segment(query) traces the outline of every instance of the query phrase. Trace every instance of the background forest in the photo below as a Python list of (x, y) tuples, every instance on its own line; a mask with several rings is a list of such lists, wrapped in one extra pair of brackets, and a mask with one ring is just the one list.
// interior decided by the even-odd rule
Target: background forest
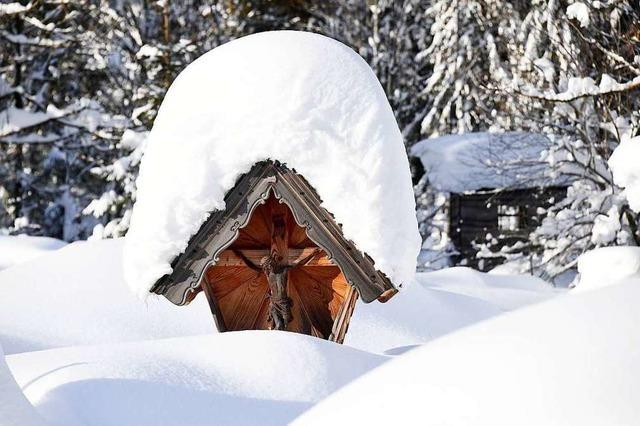
[[(504, 248), (499, 255), (512, 260), (526, 256), (529, 269), (550, 278), (574, 266), (578, 254), (600, 245), (640, 245), (639, 217), (614, 181), (608, 161), (617, 146), (637, 135), (640, 125), (640, 1), (478, 0), (428, 0), (306, 1), (302, 0), (138, 1), (90, 1), (36, 0), (0, 4), (0, 233), (43, 235), (67, 240), (124, 236), (136, 194), (135, 181), (147, 134), (168, 87), (180, 71), (204, 52), (237, 37), (267, 30), (290, 29), (319, 32), (347, 44), (367, 60), (378, 77), (392, 105), (408, 148), (427, 137), (478, 131), (520, 131), (544, 134), (551, 143), (538, 160), (547, 167), (572, 178), (567, 195), (540, 214), (545, 217), (526, 243)], [(443, 201), (423, 179), (415, 186), (425, 247), (442, 247), (446, 239), (437, 219)]]

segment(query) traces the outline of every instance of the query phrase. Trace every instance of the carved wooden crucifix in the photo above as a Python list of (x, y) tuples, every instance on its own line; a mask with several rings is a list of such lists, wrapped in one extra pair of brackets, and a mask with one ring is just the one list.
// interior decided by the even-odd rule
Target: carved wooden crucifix
[(306, 257), (292, 264), (288, 264), (288, 239), (286, 222), (284, 214), (273, 213), (272, 218), (271, 249), (269, 255), (262, 258), (259, 266), (257, 265), (238, 250), (233, 251), (249, 267), (257, 271), (262, 271), (266, 277), (269, 285), (269, 304), (268, 317), (272, 329), (279, 330), (286, 330), (289, 323), (292, 319), (292, 310), (293, 302), (288, 293), (288, 275), (290, 270), (306, 264), (321, 250), (316, 248)]

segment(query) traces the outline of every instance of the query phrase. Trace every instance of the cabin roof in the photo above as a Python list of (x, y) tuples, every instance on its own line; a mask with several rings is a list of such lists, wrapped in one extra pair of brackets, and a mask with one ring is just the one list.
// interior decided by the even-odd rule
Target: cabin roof
[(208, 52), (186, 68), (175, 80), (166, 95), (148, 138), (137, 182), (137, 196), (125, 242), (123, 266), (126, 282), (143, 298), (161, 277), (172, 273), (172, 263), (187, 247), (189, 242), (210, 216), (227, 208), (225, 198), (241, 175), (249, 171), (254, 164), (268, 159), (277, 160), (298, 172), (317, 192), (324, 207), (333, 214), (345, 237), (374, 260), (377, 268), (398, 285), (412, 281), (421, 241), (415, 215), (415, 205), (407, 156), (399, 129), (382, 88), (366, 62), (349, 48), (334, 40), (315, 34), (287, 31), (256, 34), (236, 40)]
[(310, 239), (317, 244), (342, 271), (348, 283), (355, 287), (364, 303), (371, 302), (385, 293), (391, 296), (396, 289), (385, 274), (376, 270), (373, 260), (344, 237), (340, 226), (329, 212), (321, 206), (321, 201), (316, 192), (303, 177), (278, 162), (266, 161), (255, 164), (251, 170), (240, 178), (235, 186), (225, 197), (226, 209), (212, 214), (191, 239), (186, 249), (173, 261), (171, 274), (165, 275), (154, 284), (151, 291), (165, 296), (174, 303), (180, 305), (188, 303), (197, 292), (203, 275), (208, 267), (215, 264), (219, 256), (238, 236), (239, 230), (249, 222), (252, 213), (258, 205), (264, 203), (271, 193), (289, 206), (298, 225), (302, 226)]
[(543, 154), (551, 145), (551, 141), (545, 135), (523, 132), (515, 132), (497, 133), (479, 132), (456, 135), (449, 135), (424, 140), (411, 147), (410, 154), (421, 159), (430, 184), (440, 191), (455, 193), (473, 192), (483, 189), (518, 189), (567, 185), (567, 178), (553, 175), (553, 170), (542, 161)]

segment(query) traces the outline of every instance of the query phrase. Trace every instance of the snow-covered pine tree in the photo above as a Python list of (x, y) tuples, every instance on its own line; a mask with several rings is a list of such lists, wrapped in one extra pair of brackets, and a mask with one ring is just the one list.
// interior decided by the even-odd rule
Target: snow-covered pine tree
[(9, 230), (50, 235), (70, 240), (78, 238), (92, 223), (83, 219), (80, 212), (88, 202), (102, 192), (102, 182), (90, 174), (90, 169), (119, 154), (116, 146), (120, 135), (127, 125), (126, 118), (105, 108), (110, 92), (103, 92), (100, 82), (110, 73), (110, 65), (106, 58), (97, 56), (105, 28), (95, 23), (98, 7), (90, 4), (71, 4), (55, 2), (32, 3), (23, 5), (14, 3), (0, 9), (2, 48), (0, 52), (2, 91), (0, 98), (0, 154), (2, 158), (0, 190), (3, 194), (2, 222)]
[(502, 55), (503, 51), (494, 52), (489, 46), (495, 46), (494, 38), (508, 38), (517, 26), (517, 15), (510, 2), (499, 0), (486, 1), (470, 0), (435, 0), (426, 11), (427, 20), (433, 20), (430, 30), (432, 38), (430, 45), (418, 54), (417, 60), (427, 59), (431, 68), (431, 73), (426, 80), (421, 92), (428, 97), (427, 106), (421, 122), (421, 134), (428, 136), (437, 136), (443, 134), (460, 133), (489, 128), (499, 102), (487, 89), (491, 76), (489, 54)]
[[(415, 60), (419, 65), (422, 78), (416, 80), (418, 86), (413, 88), (413, 98), (419, 102), (412, 110), (412, 132), (405, 130), (409, 145), (425, 137), (490, 129), (494, 125), (497, 112), (504, 98), (497, 96), (490, 88), (492, 70), (490, 55), (505, 56), (504, 47), (496, 48), (495, 39), (507, 39), (513, 35), (518, 25), (518, 14), (511, 2), (499, 0), (486, 1), (466, 0), (445, 1), (437, 0), (431, 2), (419, 2), (424, 9), (418, 23), (427, 23), (428, 34), (421, 37), (426, 42), (415, 55)], [(453, 251), (447, 235), (447, 194), (439, 193), (424, 180), (415, 186), (418, 217), (425, 250), (434, 252)], [(443, 264), (440, 258), (435, 263), (430, 259), (421, 259), (429, 264), (423, 266), (432, 267)]]
[(11, 3), (0, 8), (0, 35), (3, 47), (0, 52), (0, 227), (6, 231), (41, 234), (72, 240), (93, 235), (100, 237), (123, 235), (127, 228), (129, 211), (135, 196), (135, 181), (138, 163), (143, 151), (145, 134), (150, 127), (166, 90), (177, 74), (198, 56), (213, 47), (244, 34), (246, 19), (254, 16), (254, 8), (239, 1), (214, 2), (196, 1), (172, 2), (163, 1), (99, 2), (92, 1)]

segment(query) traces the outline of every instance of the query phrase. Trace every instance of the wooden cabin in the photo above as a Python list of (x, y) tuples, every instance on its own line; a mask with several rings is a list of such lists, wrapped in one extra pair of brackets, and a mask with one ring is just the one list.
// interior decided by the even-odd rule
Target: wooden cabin
[(452, 257), (453, 264), (463, 264), (484, 271), (490, 270), (504, 262), (501, 256), (480, 258), (476, 256), (479, 244), (487, 241), (488, 234), (497, 239), (490, 249), (497, 253), (503, 246), (510, 246), (518, 242), (527, 242), (530, 234), (540, 225), (544, 215), (538, 212), (540, 208), (547, 210), (555, 201), (566, 197), (566, 187), (559, 186), (523, 188), (499, 190), (488, 188), (470, 193), (450, 193), (448, 207), (449, 229), (449, 237), (456, 250)]
[[(508, 132), (499, 134), (485, 133), (473, 133), (458, 135), (449, 135), (422, 141), (412, 147), (411, 152), (414, 159), (419, 159), (422, 167), (416, 166), (412, 169), (414, 181), (420, 191), (443, 194), (446, 200), (439, 215), (441, 223), (437, 224), (449, 240), (448, 264), (470, 266), (483, 271), (489, 270), (505, 261), (499, 252), (502, 247), (529, 241), (529, 234), (539, 226), (548, 207), (565, 197), (569, 180), (562, 176), (555, 176), (549, 166), (540, 160), (541, 154), (552, 143), (543, 135), (520, 132)], [(478, 258), (479, 246), (487, 243), (488, 239), (492, 240), (491, 249), (494, 255)]]
[(217, 329), (222, 331), (278, 329), (306, 334), (341, 343), (344, 338), (358, 298), (367, 303), (377, 300), (383, 303), (396, 293), (396, 288), (384, 274), (376, 270), (373, 260), (343, 236), (341, 228), (330, 213), (323, 208), (318, 194), (302, 176), (279, 162), (264, 161), (254, 165), (250, 171), (241, 177), (225, 197), (226, 210), (214, 212), (191, 239), (186, 250), (173, 261), (173, 272), (157, 281), (150, 291), (164, 296), (177, 305), (187, 305), (202, 291), (208, 300)]

